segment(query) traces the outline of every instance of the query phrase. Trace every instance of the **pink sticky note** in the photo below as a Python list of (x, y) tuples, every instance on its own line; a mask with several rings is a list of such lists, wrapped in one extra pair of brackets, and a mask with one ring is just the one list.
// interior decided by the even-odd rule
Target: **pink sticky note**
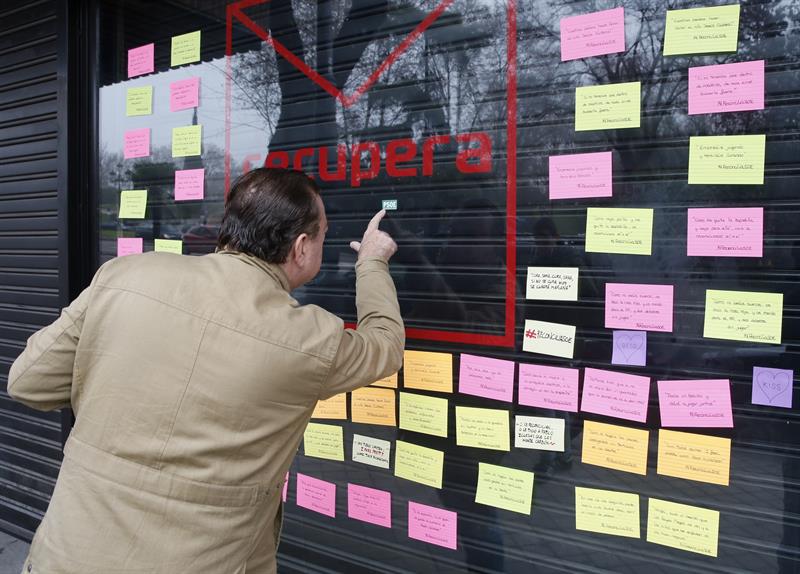
[(336, 484), (321, 480), (299, 473), (297, 473), (297, 505), (330, 517), (335, 517)]
[(348, 483), (348, 517), (381, 526), (391, 528), (391, 493), (387, 491), (379, 490)]
[(692, 256), (753, 257), (763, 257), (763, 208), (688, 208), (687, 231), (687, 255)]
[(199, 95), (200, 77), (194, 77), (188, 79), (176, 81), (170, 84), (170, 111), (174, 112), (186, 109), (194, 108), (199, 106)]
[(605, 152), (549, 156), (549, 196), (550, 200), (557, 199), (585, 198), (596, 197), (612, 197), (612, 152)]
[(154, 72), (154, 43), (146, 45), (128, 50), (128, 78)]
[(669, 332), (673, 331), (673, 285), (606, 283), (605, 310), (605, 328)]
[(174, 192), (176, 201), (189, 200), (196, 200), (203, 199), (204, 195), (204, 168), (199, 169), (179, 170), (175, 172)]
[(117, 256), (125, 256), (135, 254), (141, 254), (143, 251), (143, 238), (117, 238)]
[(408, 506), (408, 534), (410, 538), (456, 550), (457, 546), (457, 513), (442, 509), (409, 501)]
[(465, 354), (461, 354), (460, 361), (459, 384), (458, 388), (460, 393), (472, 395), (501, 401), (512, 402), (513, 398), (514, 369), (516, 364), (512, 361), (495, 359)]
[(662, 427), (722, 427), (729, 428), (733, 427), (730, 388), (730, 380), (720, 379), (718, 380), (674, 380), (658, 381), (658, 387), (659, 403)]
[(150, 155), (150, 128), (141, 128), (139, 129), (129, 130), (124, 133), (124, 149), (123, 151), (124, 159), (128, 159), (146, 157)]
[(582, 411), (646, 423), (649, 394), (650, 379), (646, 377), (590, 368), (585, 368), (584, 381), (581, 403)]
[(764, 60), (689, 68), (688, 87), (688, 111), (689, 115), (711, 113), (757, 110), (764, 109)]
[(794, 371), (790, 369), (782, 369), (754, 366), (753, 372), (751, 400), (753, 404), (791, 408), (793, 400), (793, 377)]
[(282, 499), (284, 503), (287, 501), (288, 490), (289, 480), (289, 472), (287, 472), (285, 476), (285, 478), (282, 490)]
[(578, 412), (579, 371), (577, 369), (520, 363), (519, 374), (519, 404), (572, 412)]
[(613, 9), (564, 18), (560, 20), (561, 60), (564, 61), (625, 51), (624, 9), (619, 7)]

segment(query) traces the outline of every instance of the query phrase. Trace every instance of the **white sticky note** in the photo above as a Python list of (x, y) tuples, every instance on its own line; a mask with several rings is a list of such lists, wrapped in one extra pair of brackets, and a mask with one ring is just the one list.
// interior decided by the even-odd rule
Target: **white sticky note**
[(558, 418), (527, 416), (517, 415), (515, 419), (515, 448), (522, 448), (562, 452), (565, 448), (565, 420)]
[(388, 469), (390, 465), (391, 442), (384, 440), (357, 434), (354, 433), (352, 447), (352, 461), (378, 467)]
[(526, 320), (523, 335), (523, 351), (567, 358), (573, 358), (576, 326), (533, 320)]
[(526, 299), (576, 301), (578, 297), (578, 283), (579, 269), (567, 267), (528, 267), (526, 289)]

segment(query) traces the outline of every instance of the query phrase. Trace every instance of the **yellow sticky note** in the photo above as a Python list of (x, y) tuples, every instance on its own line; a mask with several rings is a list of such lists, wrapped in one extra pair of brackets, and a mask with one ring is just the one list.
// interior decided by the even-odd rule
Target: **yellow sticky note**
[(448, 403), (447, 399), (402, 392), (400, 392), (400, 428), (441, 437), (447, 437), (448, 431)]
[(703, 336), (708, 338), (777, 344), (781, 344), (782, 329), (783, 293), (773, 293), (714, 290), (706, 290), (706, 298)]
[(403, 441), (397, 440), (395, 452), (395, 476), (441, 489), (442, 483), (444, 452), (417, 445)]
[(196, 62), (200, 60), (201, 37), (201, 31), (197, 31), (172, 37), (171, 46), (171, 66), (176, 66)]
[(182, 255), (182, 240), (155, 239), (154, 244), (154, 250), (157, 252), (164, 252)]
[(576, 529), (580, 530), (633, 538), (640, 538), (640, 523), (639, 498), (638, 494), (579, 487), (575, 486), (575, 507)]
[(736, 4), (722, 6), (674, 10), (667, 10), (663, 52), (664, 56), (686, 54), (724, 53), (737, 51), (740, 6)]
[(347, 410), (346, 393), (342, 393), (325, 400), (318, 401), (311, 417), (313, 419), (332, 419), (347, 420)]
[(126, 116), (135, 116), (148, 115), (152, 114), (152, 102), (153, 86), (142, 86), (138, 87), (128, 88), (126, 94)]
[(419, 351), (404, 351), (404, 388), (445, 392), (452, 392), (452, 355), (448, 353), (427, 352)]
[(653, 209), (647, 208), (587, 208), (586, 241), (585, 250), (589, 252), (643, 255), (651, 255), (652, 247)]
[(196, 156), (201, 155), (202, 129), (202, 125), (190, 125), (192, 126), (175, 127), (172, 131), (172, 156), (177, 157)]
[(575, 98), (575, 131), (583, 131), (640, 127), (641, 103), (641, 82), (636, 82), (580, 87), (576, 87)]
[(732, 135), (728, 136), (698, 136), (690, 137), (690, 146), (688, 184), (709, 184), (760, 185), (764, 184), (765, 135)]
[(510, 451), (509, 418), (509, 412), (505, 410), (456, 406), (456, 442), (458, 446), (464, 446), (506, 451)]
[(370, 386), (380, 387), (393, 388), (398, 388), (398, 374), (396, 373), (375, 382)]
[(648, 507), (647, 534), (647, 541), (683, 550), (715, 557), (717, 556), (719, 524), (719, 511), (670, 502), (650, 497)]
[(119, 218), (140, 219), (145, 217), (147, 202), (147, 190), (123, 190), (120, 195), (120, 206), (118, 216)]
[(727, 486), (729, 482), (731, 439), (660, 429), (659, 433), (657, 474)]
[(304, 454), (308, 456), (339, 461), (344, 461), (343, 430), (341, 426), (315, 423), (308, 423), (304, 436)]
[(534, 478), (534, 473), (485, 463), (479, 463), (479, 473), (475, 499), (475, 502), (523, 514), (530, 515), (532, 502)]
[(390, 389), (371, 388), (367, 387), (356, 390), (351, 393), (351, 416), (353, 422), (358, 423), (392, 426), (396, 426), (396, 404), (395, 391)]
[(649, 431), (614, 425), (605, 424), (586, 420), (584, 424), (582, 451), (582, 462), (584, 463), (642, 475), (646, 475), (648, 448)]

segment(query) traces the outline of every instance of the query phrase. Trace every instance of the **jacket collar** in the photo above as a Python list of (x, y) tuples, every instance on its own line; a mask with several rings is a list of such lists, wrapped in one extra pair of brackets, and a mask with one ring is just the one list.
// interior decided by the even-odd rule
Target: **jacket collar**
[(288, 278), (282, 268), (276, 264), (266, 262), (256, 256), (236, 251), (223, 249), (216, 252), (218, 254), (231, 256), (249, 265), (259, 268), (279, 283), (282, 288), (288, 293), (291, 289)]

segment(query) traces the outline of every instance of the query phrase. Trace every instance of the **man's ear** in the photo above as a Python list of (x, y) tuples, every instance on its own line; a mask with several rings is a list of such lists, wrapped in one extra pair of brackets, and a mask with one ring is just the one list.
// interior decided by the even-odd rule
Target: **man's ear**
[(308, 234), (302, 232), (295, 240), (292, 246), (292, 249), (290, 253), (290, 257), (293, 257), (295, 262), (300, 264), (304, 262), (308, 248)]

